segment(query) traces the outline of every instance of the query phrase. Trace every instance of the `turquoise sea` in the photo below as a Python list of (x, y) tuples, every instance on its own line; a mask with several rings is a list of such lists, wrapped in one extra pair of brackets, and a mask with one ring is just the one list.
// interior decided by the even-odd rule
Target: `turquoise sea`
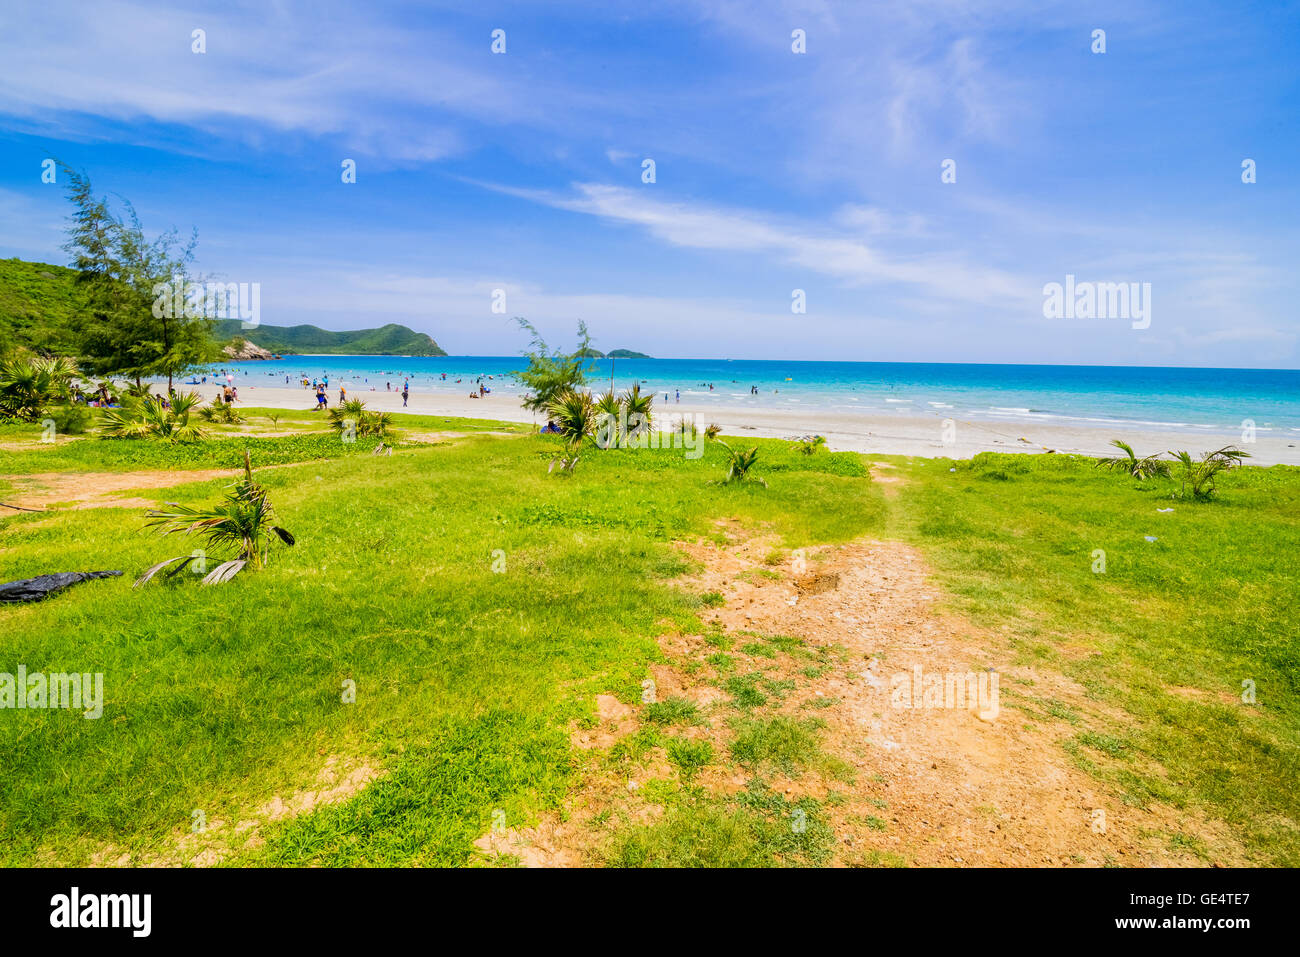
[[(613, 364), (614, 388), (620, 391), (639, 381), (645, 390), (696, 407), (758, 407), (815, 412), (916, 415), (975, 420), (1091, 426), (1123, 425), (1193, 431), (1237, 429), (1249, 418), (1260, 432), (1300, 435), (1300, 371), (1190, 368), (670, 359), (617, 359)], [(393, 357), (389, 356), (296, 356), (283, 359), (214, 366), (208, 376), (225, 369), (238, 385), (297, 385), (302, 378), (327, 378), (333, 394), (342, 383), (357, 397), (408, 381), (412, 391), (466, 395), (480, 380), (494, 392), (517, 394), (521, 391), (511, 374), (525, 364), (518, 356)], [(590, 375), (593, 391), (603, 391), (610, 381), (611, 361), (595, 360)]]

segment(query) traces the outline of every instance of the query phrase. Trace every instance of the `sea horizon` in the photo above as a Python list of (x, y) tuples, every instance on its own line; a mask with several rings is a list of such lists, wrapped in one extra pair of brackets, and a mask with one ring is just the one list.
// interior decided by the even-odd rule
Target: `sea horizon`
[[(1300, 370), (1189, 367), (798, 360), (677, 359), (614, 359), (613, 388), (618, 392), (638, 384), (661, 402), (727, 410), (746, 408), (807, 413), (812, 428), (819, 413), (876, 415), (887, 414), (1023, 423), (1154, 428), (1191, 432), (1237, 430), (1250, 423), (1261, 433), (1300, 434)], [(332, 390), (344, 384), (353, 395), (399, 389), (405, 381), (414, 393), (464, 394), (470, 382), (504, 394), (524, 394), (512, 374), (527, 363), (519, 356), (462, 355), (434, 357), (365, 355), (305, 354), (278, 359), (212, 364), (207, 374), (228, 370), (237, 385), (293, 385), (303, 379), (328, 379)], [(609, 389), (610, 359), (593, 359), (587, 386), (597, 394)]]

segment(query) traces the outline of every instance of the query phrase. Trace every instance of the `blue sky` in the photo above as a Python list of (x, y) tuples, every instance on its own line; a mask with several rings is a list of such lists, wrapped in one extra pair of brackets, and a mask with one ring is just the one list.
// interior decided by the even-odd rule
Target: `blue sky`
[[(41, 183), (41, 160), (55, 156), (89, 173), (98, 191), (130, 197), (149, 231), (198, 228), (201, 271), (262, 286), (262, 322), (349, 329), (397, 321), (431, 334), (453, 354), (512, 354), (525, 342), (507, 319), (526, 315), (555, 343), (570, 343), (577, 318), (586, 319), (600, 348), (634, 347), (657, 356), (1298, 367), (1300, 277), (1300, 4), (1066, 3), (936, 0), (908, 3), (699, 2), (446, 4), (290, 2), (185, 6), (113, 1), (91, 4), (9, 2), (0, 11), (0, 255), (66, 263), (60, 244), (66, 205), (61, 188)], [(1152, 325), (1138, 331), (1122, 320), (1044, 319), (1043, 286), (1069, 275), (1091, 281), (1152, 283)], [(490, 312), (495, 288), (506, 289), (507, 317)], [(791, 290), (806, 291), (807, 314), (791, 313)], [(343, 159), (357, 161), (357, 183), (341, 183)], [(1244, 158), (1256, 161), (1257, 183), (1240, 182)], [(807, 54), (791, 52), (792, 30), (805, 30)], [(492, 30), (505, 30), (506, 54), (491, 53)], [(192, 30), (205, 30), (207, 53), (191, 52)], [(940, 182), (944, 159), (956, 161), (956, 183)], [(1093, 30), (1106, 30), (1106, 53), (1091, 52)], [(642, 183), (643, 159), (655, 160), (657, 182)]]

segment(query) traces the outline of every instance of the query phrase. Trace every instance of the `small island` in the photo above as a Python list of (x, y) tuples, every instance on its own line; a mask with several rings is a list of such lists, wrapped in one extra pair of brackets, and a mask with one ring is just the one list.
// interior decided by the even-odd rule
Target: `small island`
[(647, 354), (626, 349), (616, 349), (606, 353), (593, 348), (587, 348), (575, 353), (576, 357), (584, 358), (599, 359), (609, 358), (614, 359), (622, 358), (629, 359), (649, 359), (653, 357)]

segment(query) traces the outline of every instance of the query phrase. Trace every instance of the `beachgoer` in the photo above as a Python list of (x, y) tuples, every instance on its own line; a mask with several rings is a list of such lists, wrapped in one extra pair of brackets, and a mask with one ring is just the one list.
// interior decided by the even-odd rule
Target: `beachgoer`
[(404, 384), (402, 392), (403, 407), (407, 407), (409, 392), (408, 388)]

